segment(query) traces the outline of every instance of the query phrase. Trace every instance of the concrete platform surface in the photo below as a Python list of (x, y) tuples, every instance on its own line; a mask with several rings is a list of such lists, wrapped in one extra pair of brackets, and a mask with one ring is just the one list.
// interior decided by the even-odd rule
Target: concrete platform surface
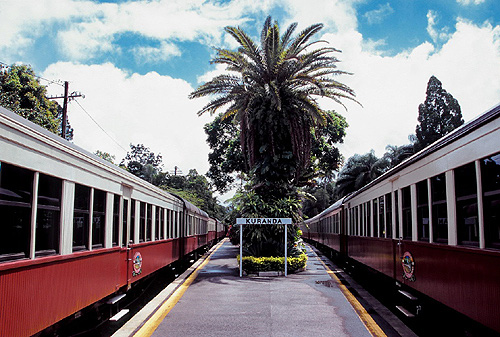
[[(191, 282), (172, 304), (166, 304), (167, 298), (159, 298), (151, 312), (142, 313), (138, 321), (145, 320), (143, 328), (131, 326), (118, 332), (113, 336), (153, 336), (158, 337), (169, 336), (216, 336), (221, 337), (228, 336), (339, 336), (365, 337), (386, 335), (373, 320), (367, 323), (367, 319), (358, 313), (365, 311), (357, 308), (340, 284), (334, 280), (333, 272), (321, 260), (313, 249), (307, 247), (308, 263), (306, 271), (279, 277), (239, 277), (239, 267), (235, 256), (240, 252), (238, 246), (233, 246), (227, 239), (212, 252), (209, 260), (199, 266), (191, 275)], [(154, 314), (158, 323), (152, 325), (146, 321), (154, 319)], [(173, 296), (173, 285), (172, 288), (166, 296)], [(391, 327), (391, 336), (398, 335)], [(150, 328), (145, 329), (148, 323)]]

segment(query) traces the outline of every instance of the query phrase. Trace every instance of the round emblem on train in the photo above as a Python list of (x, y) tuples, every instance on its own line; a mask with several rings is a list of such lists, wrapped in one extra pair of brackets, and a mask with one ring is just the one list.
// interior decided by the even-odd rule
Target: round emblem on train
[(133, 264), (133, 269), (132, 276), (136, 276), (141, 274), (142, 272), (142, 257), (140, 253), (138, 252), (134, 255)]
[(403, 277), (405, 279), (414, 282), (415, 280), (414, 269), (415, 271), (415, 263), (412, 254), (409, 252), (405, 252), (403, 255), (402, 259)]

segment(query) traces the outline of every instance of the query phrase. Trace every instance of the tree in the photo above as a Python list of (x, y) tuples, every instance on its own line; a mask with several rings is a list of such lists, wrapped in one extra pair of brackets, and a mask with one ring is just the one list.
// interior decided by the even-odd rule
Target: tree
[[(234, 122), (227, 119), (223, 120), (220, 114), (212, 122), (205, 125), (205, 131), (207, 135), (207, 142), (212, 151), (209, 155), (209, 159), (210, 167), (207, 175), (211, 180), (213, 185), (220, 193), (224, 193), (232, 187), (235, 180), (235, 176), (239, 173), (248, 176), (249, 172), (243, 162), (243, 156), (240, 144), (240, 135), (237, 127)], [(343, 158), (336, 146), (337, 143), (342, 143), (346, 133), (345, 130), (348, 126), (344, 117), (332, 111), (325, 112), (330, 116), (325, 127), (318, 130), (313, 135), (311, 149), (311, 158), (309, 162), (309, 166), (305, 171), (297, 185), (310, 185), (317, 178), (332, 180), (335, 173), (343, 162)]]
[(126, 157), (121, 161), (120, 166), (124, 167), (128, 171), (136, 176), (149, 182), (156, 186), (160, 186), (165, 178), (165, 173), (161, 172), (162, 166), (162, 157), (160, 154), (156, 155), (148, 148), (141, 144), (136, 145), (130, 144), (131, 151), (127, 153)]
[(208, 112), (212, 114), (223, 107), (227, 107), (221, 116), (222, 120), (234, 120), (239, 124), (240, 142), (246, 170), (253, 175), (253, 188), (263, 195), (267, 193), (273, 198), (280, 198), (291, 192), (308, 172), (314, 131), (326, 127), (330, 115), (319, 107), (316, 97), (326, 97), (340, 103), (343, 98), (354, 100), (354, 93), (350, 88), (334, 79), (334, 75), (347, 74), (336, 68), (337, 59), (331, 55), (337, 49), (324, 47), (317, 49), (311, 47), (317, 42), (310, 42), (311, 38), (322, 29), (323, 24), (316, 24), (307, 28), (292, 39), (297, 23), (292, 24), (280, 37), (279, 25), (268, 17), (262, 27), (260, 47), (240, 28), (226, 27), (225, 31), (237, 41), (240, 46), (237, 52), (224, 49), (216, 49), (217, 54), (212, 63), (225, 64), (230, 74), (218, 75), (189, 94), (191, 98), (215, 95), (215, 98), (197, 113), (201, 114)]
[[(24, 65), (13, 65), (0, 71), (0, 105), (33, 122), (56, 134), (61, 135), (62, 108), (57, 102), (47, 99), (46, 87), (41, 85), (31, 67)], [(73, 130), (68, 121), (66, 140), (73, 140)]]
[(209, 153), (208, 160), (210, 165), (207, 176), (212, 182), (215, 189), (221, 193), (224, 193), (230, 190), (235, 180), (234, 174), (238, 172), (248, 173), (244, 164), (243, 156), (241, 151), (239, 131), (234, 122), (228, 119), (223, 120), (220, 114), (211, 123), (207, 123), (204, 128), (207, 138), (207, 143), (212, 151)]
[(201, 209), (207, 212), (212, 218), (216, 218), (222, 220), (226, 213), (224, 207), (219, 205), (210, 188), (210, 184), (205, 176), (199, 174), (195, 169), (191, 169), (186, 176), (174, 175), (166, 175), (164, 183), (161, 187), (166, 190), (179, 196), (189, 201)]
[(94, 154), (102, 159), (103, 159), (113, 164), (115, 164), (115, 161), (116, 157), (107, 152), (99, 151), (101, 150), (96, 150), (96, 151)]
[(335, 191), (334, 193), (337, 199), (347, 195), (361, 188), (385, 172), (389, 166), (389, 162), (384, 158), (378, 159), (373, 150), (368, 153), (363, 155), (356, 154), (348, 159), (347, 162), (340, 172), (335, 185)]
[(460, 106), (457, 100), (450, 94), (445, 91), (442, 87), (442, 83), (432, 75), (428, 82), (425, 102), (419, 105), (419, 109), (418, 124), (416, 128), (416, 141), (414, 145), (416, 152), (431, 144), (464, 123), (461, 112)]
[(400, 146), (394, 145), (386, 145), (386, 152), (383, 157), (386, 159), (389, 165), (389, 168), (392, 168), (396, 166), (400, 163), (414, 154), (414, 147), (412, 144), (410, 144)]

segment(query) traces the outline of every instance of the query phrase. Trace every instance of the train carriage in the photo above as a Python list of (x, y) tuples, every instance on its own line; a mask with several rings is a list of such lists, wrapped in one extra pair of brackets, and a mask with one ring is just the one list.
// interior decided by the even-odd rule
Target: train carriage
[[(394, 280), (416, 294), (422, 294), (439, 302), (495, 331), (500, 332), (500, 234), (500, 105), (492, 109), (444, 137), (399, 165), (358, 191), (344, 198), (314, 218), (307, 220), (304, 230), (309, 238), (331, 248), (346, 258), (370, 268)], [(340, 214), (341, 224), (335, 227), (334, 214)], [(336, 237), (342, 243), (345, 235), (345, 245), (329, 238)]]
[(31, 336), (86, 307), (114, 295), (125, 292), (137, 281), (178, 260), (208, 243), (208, 222), (212, 221), (205, 212), (179, 197), (166, 192), (83, 150), (7, 110), (0, 107), (0, 230), (0, 336)]

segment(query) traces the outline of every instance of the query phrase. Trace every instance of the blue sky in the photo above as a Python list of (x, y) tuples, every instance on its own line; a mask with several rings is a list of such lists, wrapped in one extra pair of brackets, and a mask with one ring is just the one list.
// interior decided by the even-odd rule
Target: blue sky
[[(81, 91), (86, 97), (70, 104), (70, 120), (75, 130), (74, 142), (90, 151), (100, 150), (110, 152), (119, 161), (123, 158), (130, 143), (142, 143), (163, 156), (166, 171), (178, 166), (184, 171), (194, 168), (203, 174), (208, 170), (207, 153), (203, 125), (211, 120), (210, 116), (197, 117), (196, 113), (207, 101), (187, 99), (187, 95), (200, 84), (225, 70), (209, 63), (214, 47), (237, 48), (233, 40), (222, 31), (228, 25), (241, 27), (256, 38), (265, 19), (270, 14), (284, 28), (293, 22), (298, 22), (300, 30), (314, 23), (324, 23), (324, 29), (316, 36), (343, 52), (337, 55), (340, 69), (354, 74), (338, 78), (354, 89), (363, 107), (347, 102), (347, 110), (329, 101), (319, 101), (323, 108), (335, 110), (345, 115), (350, 125), (341, 150), (346, 158), (356, 153), (366, 153), (372, 149), (381, 157), (387, 144), (400, 145), (408, 143), (407, 136), (415, 130), (418, 105), (424, 101), (427, 81), (432, 74), (443, 82), (443, 87), (459, 100), (466, 121), (500, 102), (500, 0), (403, 0), (381, 1), (357, 0), (234, 0), (212, 1), (184, 0), (112, 1), (40, 0), (0, 0), (0, 62), (10, 64), (18, 62), (32, 65), (36, 73), (48, 79), (70, 81), (70, 90)], [(48, 93), (60, 94), (63, 88), (57, 84), (49, 84)], [(94, 124), (89, 114), (106, 132)]]

